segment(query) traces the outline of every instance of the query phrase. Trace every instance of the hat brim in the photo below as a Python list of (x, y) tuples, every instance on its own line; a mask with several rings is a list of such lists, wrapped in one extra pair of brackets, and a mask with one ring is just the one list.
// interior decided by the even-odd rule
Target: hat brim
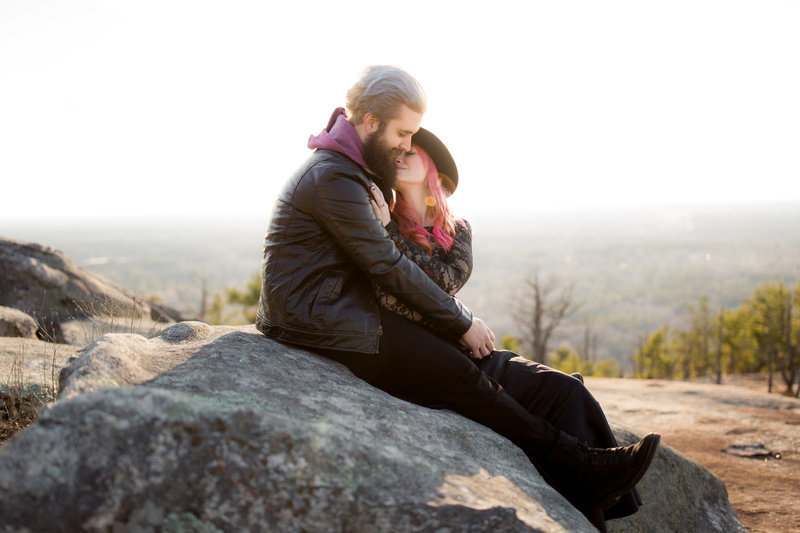
[(447, 148), (441, 140), (428, 130), (420, 127), (418, 131), (412, 136), (412, 143), (417, 145), (423, 149), (432, 159), (440, 176), (441, 184), (452, 194), (456, 190), (458, 183), (458, 171), (454, 160)]

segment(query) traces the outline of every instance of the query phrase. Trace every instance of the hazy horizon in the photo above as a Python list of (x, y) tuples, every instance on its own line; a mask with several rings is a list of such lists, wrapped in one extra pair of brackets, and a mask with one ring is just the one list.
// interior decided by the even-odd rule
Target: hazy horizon
[[(566, 210), (533, 213), (505, 212), (469, 217), (473, 227), (474, 267), (472, 277), (458, 296), (500, 335), (517, 333), (509, 304), (525, 276), (537, 267), (545, 280), (553, 276), (568, 284), (574, 282), (582, 308), (560, 331), (559, 343), (580, 335), (587, 322), (592, 324), (599, 336), (600, 356), (626, 357), (641, 335), (665, 323), (680, 324), (686, 308), (701, 296), (709, 297), (713, 307), (737, 305), (749, 297), (758, 283), (780, 281), (794, 286), (800, 278), (800, 202), (649, 208)], [(79, 219), (34, 219), (0, 220), (0, 236), (47, 245), (62, 251), (79, 265), (145, 297), (154, 296), (192, 316), (200, 307), (201, 286), (205, 285), (211, 294), (229, 287), (241, 287), (260, 271), (263, 239), (268, 220), (267, 216), (167, 217), (91, 217)]]
[[(687, 200), (683, 202), (658, 202), (635, 204), (574, 205), (538, 206), (527, 209), (520, 208), (509, 210), (479, 205), (473, 206), (464, 214), (455, 199), (451, 199), (452, 212), (456, 217), (469, 218), (473, 215), (485, 220), (494, 217), (501, 219), (524, 218), (542, 216), (614, 216), (628, 214), (665, 214), (671, 212), (718, 213), (740, 209), (751, 211), (800, 211), (800, 199), (716, 202), (697, 200)], [(261, 212), (245, 212), (240, 210), (236, 213), (192, 212), (171, 213), (166, 211), (142, 214), (86, 214), (76, 209), (68, 213), (34, 213), (9, 215), (0, 211), (0, 223), (36, 225), (37, 221), (44, 223), (55, 220), (74, 222), (99, 220), (138, 223), (159, 223), (165, 221), (191, 221), (200, 220), (241, 219), (245, 220), (260, 219), (268, 220), (271, 215), (272, 202)]]

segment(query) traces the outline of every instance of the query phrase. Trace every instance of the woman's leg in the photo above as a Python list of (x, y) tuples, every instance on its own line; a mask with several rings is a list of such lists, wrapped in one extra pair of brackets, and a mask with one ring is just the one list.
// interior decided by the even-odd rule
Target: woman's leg
[[(451, 409), (488, 427), (509, 439), (521, 448), (548, 480), (560, 479), (567, 485), (580, 488), (581, 498), (591, 502), (605, 502), (629, 490), (640, 478), (648, 467), (658, 445), (658, 435), (650, 435), (626, 449), (590, 449), (580, 445), (576, 438), (559, 429), (542, 417), (528, 411), (503, 390), (501, 386), (483, 372), (453, 344), (442, 339), (423, 327), (381, 309), (381, 321), (383, 332), (379, 354), (357, 354), (318, 350), (321, 354), (345, 364), (359, 377), (392, 394), (425, 406)], [(559, 472), (554, 477), (547, 472)]]
[(381, 310), (382, 335), (379, 354), (362, 354), (329, 350), (315, 350), (321, 354), (345, 364), (356, 376), (391, 394), (427, 407), (451, 409), (494, 430), (520, 446), (532, 460), (546, 456), (556, 445), (561, 437), (561, 432), (543, 419), (532, 415), (515, 401), (493, 380), (480, 371), (472, 361), (453, 344), (442, 339), (423, 327), (385, 310)]
[(505, 391), (528, 411), (544, 418), (556, 427), (595, 447), (606, 447), (617, 446), (600, 405), (580, 381), (564, 373), (536, 362), (528, 360), (509, 351), (494, 351), (491, 356), (478, 362), (477, 366), (491, 378), (497, 381)]
[[(573, 377), (539, 363), (531, 361), (508, 351), (494, 351), (491, 356), (478, 362), (477, 366), (489, 376), (494, 379), (519, 403), (527, 410), (544, 418), (555, 427), (575, 437), (593, 447), (613, 447), (617, 444), (601, 406), (582, 383)], [(580, 509), (595, 523), (597, 517), (614, 518), (634, 514), (642, 503), (638, 490), (634, 489), (621, 497), (617, 504), (603, 512), (598, 513), (596, 509), (584, 508)]]
[(381, 322), (383, 331), (381, 353), (385, 358), (384, 372), (375, 378), (373, 383), (388, 392), (425, 406), (451, 409), (494, 430), (519, 445), (531, 458), (542, 457), (551, 451), (558, 441), (561, 433), (543, 418), (532, 415), (505, 392), (499, 384), (485, 375), (457, 346), (442, 339), (423, 327), (387, 311), (381, 311)]

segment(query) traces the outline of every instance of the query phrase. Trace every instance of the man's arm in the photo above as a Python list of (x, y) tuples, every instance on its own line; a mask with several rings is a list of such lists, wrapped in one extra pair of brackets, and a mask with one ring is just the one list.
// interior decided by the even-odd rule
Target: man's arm
[[(461, 289), (471, 275), (472, 267), (472, 239), (471, 228), (466, 220), (459, 219), (456, 223), (456, 234), (451, 248), (444, 261), (438, 260), (401, 234), (395, 223), (391, 223), (387, 226), (387, 230), (401, 252), (409, 257), (429, 275), (433, 274), (432, 279), (444, 290), (452, 295)], [(461, 337), (460, 342), (470, 353), (473, 358), (480, 359), (490, 354), (494, 349), (494, 334), (484, 321), (474, 316), (469, 330)]]
[[(470, 327), (460, 339), (460, 343), (464, 346), (471, 356), (475, 358), (480, 359), (490, 354), (494, 349), (494, 343), (495, 337), (493, 333), (483, 321), (474, 316)], [(390, 215), (387, 204), (386, 206), (379, 192), (373, 187), (372, 189), (373, 197), (369, 200), (375, 216), (384, 226), (389, 225), (390, 220)], [(464, 223), (464, 229), (467, 230), (468, 239), (460, 239), (468, 245), (469, 269), (471, 273), (472, 258), (471, 247), (471, 228), (466, 221), (458, 221)], [(393, 301), (397, 299), (387, 294)], [(417, 314), (416, 312), (409, 310), (413, 314)]]
[(310, 204), (308, 208), (315, 219), (354, 263), (372, 279), (386, 290), (419, 311), (428, 319), (440, 326), (442, 330), (458, 339), (472, 328), (472, 312), (460, 302), (443, 291), (416, 265), (409, 259), (401, 254), (372, 210), (367, 190), (357, 179), (345, 172), (330, 172), (317, 176)]

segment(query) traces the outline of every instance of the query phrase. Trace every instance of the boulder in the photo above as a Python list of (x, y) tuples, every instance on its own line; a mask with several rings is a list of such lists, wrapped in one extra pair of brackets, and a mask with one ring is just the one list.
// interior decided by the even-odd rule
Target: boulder
[(122, 323), (144, 321), (174, 322), (181, 319), (175, 311), (148, 301), (96, 274), (80, 268), (62, 252), (47, 246), (0, 237), (0, 305), (14, 308), (29, 314), (37, 320), (46, 335), (59, 342), (66, 342), (60, 326), (63, 321), (101, 317)]
[[(274, 342), (250, 327), (212, 327), (199, 322), (179, 323), (151, 340), (135, 334), (108, 334), (87, 347), (62, 374), (59, 400), (41, 412), (37, 422), (0, 450), (1, 531), (139, 531), (422, 532), (589, 532), (595, 529), (568, 502), (548, 486), (521, 451), (497, 433), (450, 411), (424, 408), (391, 396), (354, 377), (345, 367), (311, 353)], [(645, 503), (633, 522), (620, 520), (626, 531), (742, 531), (719, 480), (692, 461), (665, 447), (639, 486)], [(618, 430), (623, 443), (637, 439), (631, 433)]]
[(19, 310), (10, 307), (0, 306), (0, 337), (14, 337), (35, 338), (38, 329), (38, 325), (34, 319), (29, 315)]

